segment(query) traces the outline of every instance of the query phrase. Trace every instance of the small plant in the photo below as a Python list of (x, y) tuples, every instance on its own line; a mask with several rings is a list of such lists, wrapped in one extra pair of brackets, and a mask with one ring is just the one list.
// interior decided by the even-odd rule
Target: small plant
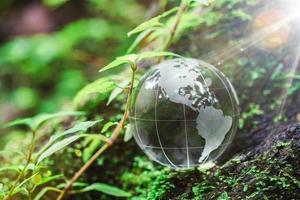
[[(186, 31), (198, 26), (201, 22), (197, 16), (193, 14), (192, 8), (199, 4), (203, 1), (187, 0), (183, 0), (179, 6), (171, 9), (141, 24), (128, 33), (128, 36), (137, 35), (136, 38), (128, 50), (128, 54), (117, 58), (99, 71), (102, 73), (108, 73), (108, 71), (123, 66), (130, 66), (130, 73), (127, 67), (124, 71), (125, 74), (131, 74), (129, 79), (121, 75), (108, 75), (89, 84), (77, 93), (74, 99), (74, 108), (78, 110), (91, 106), (91, 99), (100, 102), (108, 98), (108, 106), (120, 96), (126, 99), (125, 104), (120, 110), (123, 110), (123, 114), (116, 113), (114, 121), (112, 117), (102, 125), (102, 130), (97, 133), (87, 131), (98, 124), (102, 124), (105, 120), (103, 118), (93, 121), (84, 121), (80, 120), (74, 124), (71, 128), (52, 135), (42, 148), (36, 149), (36, 134), (44, 123), (53, 118), (71, 116), (83, 116), (82, 112), (64, 112), (53, 114), (45, 114), (30, 118), (17, 120), (8, 124), (7, 127), (22, 125), (29, 127), (32, 136), (25, 164), (18, 167), (8, 166), (6, 170), (14, 169), (17, 173), (14, 183), (10, 186), (2, 187), (0, 195), (6, 200), (12, 199), (19, 193), (26, 196), (30, 199), (34, 198), (36, 200), (41, 199), (49, 190), (58, 193), (57, 200), (63, 199), (67, 195), (82, 193), (94, 190), (118, 197), (129, 197), (131, 194), (113, 186), (103, 183), (95, 183), (88, 185), (77, 181), (81, 176), (109, 147), (113, 145), (126, 128), (124, 141), (128, 141), (132, 137), (130, 129), (130, 126), (126, 126), (128, 115), (128, 110), (132, 91), (139, 76), (137, 72), (140, 63), (147, 59), (151, 59), (156, 62), (160, 62), (166, 56), (176, 57), (180, 55), (168, 51), (169, 47), (181, 37)], [(86, 153), (85, 164), (76, 172), (72, 178), (63, 183), (56, 186), (44, 186), (37, 194), (36, 190), (39, 186), (46, 185), (52, 181), (56, 181), (61, 182), (64, 176), (61, 174), (55, 175), (44, 173), (48, 170), (45, 162), (50, 156), (82, 138), (88, 141), (96, 141), (95, 146)], [(138, 47), (142, 51), (139, 53), (134, 53)], [(100, 148), (93, 154), (90, 153), (94, 151), (95, 147)]]

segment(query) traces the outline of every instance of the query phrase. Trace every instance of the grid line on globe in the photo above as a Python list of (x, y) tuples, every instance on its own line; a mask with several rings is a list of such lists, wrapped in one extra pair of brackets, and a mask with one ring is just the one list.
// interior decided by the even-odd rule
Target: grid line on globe
[(180, 58), (166, 61), (156, 66), (142, 77), (138, 85), (134, 90), (131, 103), (129, 119), (135, 139), (143, 151), (153, 160), (165, 166), (173, 168), (186, 168), (198, 166), (217, 159), (231, 142), (237, 128), (239, 112), (237, 95), (232, 85), (225, 75), (212, 66), (202, 61), (194, 59), (186, 59)]

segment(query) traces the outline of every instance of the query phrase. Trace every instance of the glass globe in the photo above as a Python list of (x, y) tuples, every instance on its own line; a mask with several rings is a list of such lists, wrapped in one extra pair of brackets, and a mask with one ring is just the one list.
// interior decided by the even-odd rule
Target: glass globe
[(130, 109), (130, 122), (134, 135), (136, 141), (141, 148), (151, 159), (163, 165), (174, 168), (186, 168), (198, 166), (217, 159), (224, 151), (228, 145), (232, 140), (237, 128), (239, 111), (238, 106), (238, 101), (236, 93), (230, 82), (223, 73), (211, 65), (200, 60), (181, 58), (179, 59), (167, 60), (156, 66), (142, 77), (138, 85), (134, 91)]

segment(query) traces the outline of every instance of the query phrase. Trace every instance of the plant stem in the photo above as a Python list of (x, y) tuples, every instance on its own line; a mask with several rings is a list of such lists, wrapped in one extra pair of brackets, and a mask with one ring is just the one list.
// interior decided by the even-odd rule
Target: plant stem
[(58, 193), (62, 191), (54, 187), (47, 187), (48, 190), (53, 191)]
[(72, 186), (85, 171), (91, 166), (102, 153), (115, 143), (115, 142), (119, 136), (124, 127), (126, 121), (128, 117), (129, 106), (130, 104), (131, 94), (133, 89), (134, 81), (135, 76), (136, 64), (132, 64), (131, 69), (132, 67), (132, 74), (130, 87), (128, 96), (126, 101), (125, 110), (122, 118), (115, 129), (114, 130), (108, 142), (105, 143), (90, 159), (87, 163), (80, 168), (66, 185), (65, 187), (57, 198), (57, 200), (62, 200), (66, 194), (72, 187)]
[(168, 38), (167, 42), (166, 42), (164, 47), (163, 49), (164, 51), (168, 50), (171, 45), (174, 38), (176, 34), (177, 29), (181, 20), (181, 18), (184, 12), (188, 9), (188, 5), (187, 1), (183, 0), (182, 0), (178, 10), (176, 14), (176, 17), (175, 22), (172, 27), (170, 31), (170, 36)]
[(19, 182), (24, 176), (28, 166), (29, 166), (30, 162), (32, 158), (33, 150), (34, 152), (35, 142), (36, 132), (37, 131), (33, 130), (31, 131), (32, 135), (29, 151), (26, 163), (23, 168), (21, 172), (19, 174), (16, 180), (13, 185), (8, 194), (4, 200), (8, 200), (12, 197), (11, 196), (13, 193)]

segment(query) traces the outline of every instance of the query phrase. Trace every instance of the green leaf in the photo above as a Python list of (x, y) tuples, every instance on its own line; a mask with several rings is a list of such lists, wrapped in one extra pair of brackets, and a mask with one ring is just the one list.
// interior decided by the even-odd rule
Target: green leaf
[(83, 112), (71, 111), (62, 111), (64, 112), (60, 112), (51, 114), (40, 114), (33, 117), (32, 118), (18, 119), (9, 123), (4, 126), (6, 127), (10, 127), (20, 125), (24, 125), (28, 127), (32, 130), (35, 131), (45, 122), (51, 119), (59, 117), (72, 116), (77, 116), (84, 115), (84, 113)]
[(40, 182), (39, 182), (33, 187), (35, 188), (39, 186), (43, 185), (54, 180), (56, 180), (61, 178), (64, 176), (61, 174), (59, 175), (55, 175), (43, 178)]
[(129, 80), (125, 80), (121, 82), (112, 92), (110, 96), (106, 105), (108, 105), (119, 95), (120, 95), (129, 84), (130, 82)]
[(105, 77), (97, 80), (87, 85), (82, 89), (78, 92), (73, 101), (73, 104), (76, 109), (78, 109), (83, 107), (88, 104), (87, 103), (91, 101), (91, 99), (95, 99), (100, 102), (108, 98), (112, 90), (115, 89), (116, 85), (114, 81), (110, 78)]
[(51, 188), (50, 187), (46, 187), (42, 189), (34, 198), (34, 200), (38, 200), (42, 199), (43, 196), (49, 191), (51, 191)]
[(99, 183), (95, 183), (93, 184), (88, 186), (81, 190), (81, 192), (97, 191), (100, 192), (113, 196), (118, 197), (130, 197), (131, 195), (131, 194), (114, 186), (108, 185), (109, 184)]
[(111, 63), (100, 70), (99, 72), (101, 72), (112, 69), (122, 64), (129, 63), (127, 64), (132, 64), (137, 63), (142, 60), (148, 58), (156, 57), (167, 56), (181, 57), (180, 55), (170, 52), (150, 51), (149, 52), (145, 52), (138, 54), (130, 54), (125, 56), (117, 57), (116, 60)]
[(18, 194), (16, 193), (20, 193), (27, 197), (29, 197), (29, 191), (24, 187), (17, 187), (12, 194), (13, 195)]
[(102, 119), (100, 120), (95, 121), (91, 121), (79, 122), (79, 123), (74, 125), (73, 127), (61, 133), (57, 134), (56, 134), (51, 137), (50, 138), (49, 142), (52, 142), (56, 140), (65, 136), (67, 136), (74, 133), (82, 131), (87, 131), (89, 128), (102, 121)]
[(4, 167), (1, 167), (0, 169), (0, 173), (6, 171), (10, 171), (19, 172), (20, 170), (19, 171), (19, 166), (8, 166)]
[(98, 149), (101, 144), (102, 141), (97, 138), (85, 138), (91, 141), (88, 146), (87, 146), (84, 148), (82, 158), (84, 163), (88, 162), (88, 161), (92, 156), (97, 149)]
[(154, 29), (150, 29), (150, 28), (140, 33), (136, 38), (132, 44), (127, 51), (127, 53), (132, 53), (133, 50), (140, 44), (142, 40), (146, 38), (153, 30), (154, 32)]
[(126, 60), (118, 59), (117, 57), (117, 59), (109, 64), (103, 68), (98, 71), (101, 72), (105, 71), (109, 69), (111, 69), (118, 66), (129, 62)]
[[(47, 144), (41, 149), (37, 155), (38, 163), (46, 157), (42, 158), (40, 157), (44, 156), (49, 157), (47, 156), (46, 156), (45, 152), (46, 152), (50, 153), (48, 151), (55, 142), (56, 141), (61, 138), (64, 137), (68, 136), (71, 134), (73, 134), (82, 131), (87, 131), (88, 129), (89, 128), (93, 126), (97, 123), (103, 120), (98, 120), (96, 121), (89, 121), (81, 122), (75, 125), (71, 128), (61, 133), (56, 134), (50, 137), (50, 138)], [(83, 137), (83, 136), (84, 135), (80, 136)], [(66, 139), (68, 139), (67, 137)], [(52, 152), (51, 154), (53, 154)]]
[(4, 125), (5, 128), (8, 128), (13, 126), (24, 125), (29, 127), (30, 129), (32, 126), (32, 118), (26, 118), (24, 119), (17, 119)]
[[(72, 186), (72, 188), (82, 187), (80, 188), (87, 186), (88, 184), (84, 182), (75, 182)], [(57, 184), (56, 188), (63, 189), (66, 185), (66, 183), (62, 183), (58, 185)]]
[(138, 55), (138, 61), (148, 58), (157, 57), (166, 56), (181, 57), (183, 57), (179, 55), (171, 52), (163, 52), (165, 51), (161, 52), (151, 51), (149, 52), (144, 52)]
[(49, 191), (61, 192), (59, 191), (60, 190), (52, 187), (51, 187), (46, 187), (41, 190), (39, 192), (34, 198), (34, 200), (38, 200), (42, 199), (43, 196)]
[(141, 24), (134, 29), (128, 33), (128, 37), (129, 37), (134, 34), (141, 32), (149, 28), (155, 27), (159, 27), (164, 25), (160, 22), (159, 23), (160, 18), (159, 16), (157, 17), (155, 17)]
[(190, 2), (190, 3), (193, 2), (200, 3), (200, 4), (208, 6), (208, 5), (214, 1), (215, 0), (186, 0)]
[[(196, 29), (202, 23), (204, 19), (198, 16), (200, 15), (197, 14), (192, 12), (188, 12), (182, 14), (180, 22), (177, 27), (174, 38), (172, 39), (172, 43), (173, 43), (179, 40), (180, 38), (181, 37), (189, 31), (192, 30)], [(167, 30), (170, 30), (177, 19), (175, 18), (177, 17), (170, 17), (166, 23)], [(161, 35), (163, 34), (159, 33), (157, 33)], [(168, 32), (169, 34), (169, 31)]]
[(119, 123), (117, 122), (107, 122), (103, 127), (101, 131), (101, 133), (105, 133), (108, 129), (114, 125), (117, 125)]
[(137, 55), (135, 54), (128, 54), (130, 55), (120, 56), (122, 57), (117, 57), (116, 60), (115, 60), (106, 66), (99, 70), (99, 72), (102, 72), (116, 67), (120, 65), (127, 64), (131, 64), (136, 62)]
[(48, 6), (51, 7), (57, 7), (61, 6), (67, 2), (69, 0), (43, 0), (43, 3)]
[(39, 163), (46, 158), (50, 156), (60, 150), (61, 150), (70, 144), (85, 136), (86, 135), (75, 135), (64, 139), (54, 144), (42, 153), (39, 157), (37, 161)]
[[(24, 185), (29, 181), (35, 177), (35, 176), (39, 174), (39, 172), (37, 172), (35, 173), (21, 182), (15, 189), (13, 193), (14, 194), (19, 193), (23, 191), (25, 191), (23, 190), (27, 188), (21, 187)], [(26, 191), (28, 192), (27, 189)]]
[(160, 22), (161, 18), (167, 17), (169, 15), (176, 12), (178, 9), (178, 7), (176, 7), (172, 9), (168, 11), (167, 11), (162, 14), (151, 19), (141, 24), (128, 33), (128, 37), (129, 37), (134, 34), (138, 33), (150, 28), (155, 27), (159, 27), (164, 25)]
[(124, 136), (124, 141), (127, 142), (133, 137), (133, 132), (132, 128), (130, 124), (128, 124), (126, 128), (126, 130)]
[(14, 153), (24, 157), (26, 157), (26, 156), (23, 152), (16, 150), (1, 150), (0, 153), (0, 155), (5, 157), (6, 156), (12, 154), (10, 153)]

